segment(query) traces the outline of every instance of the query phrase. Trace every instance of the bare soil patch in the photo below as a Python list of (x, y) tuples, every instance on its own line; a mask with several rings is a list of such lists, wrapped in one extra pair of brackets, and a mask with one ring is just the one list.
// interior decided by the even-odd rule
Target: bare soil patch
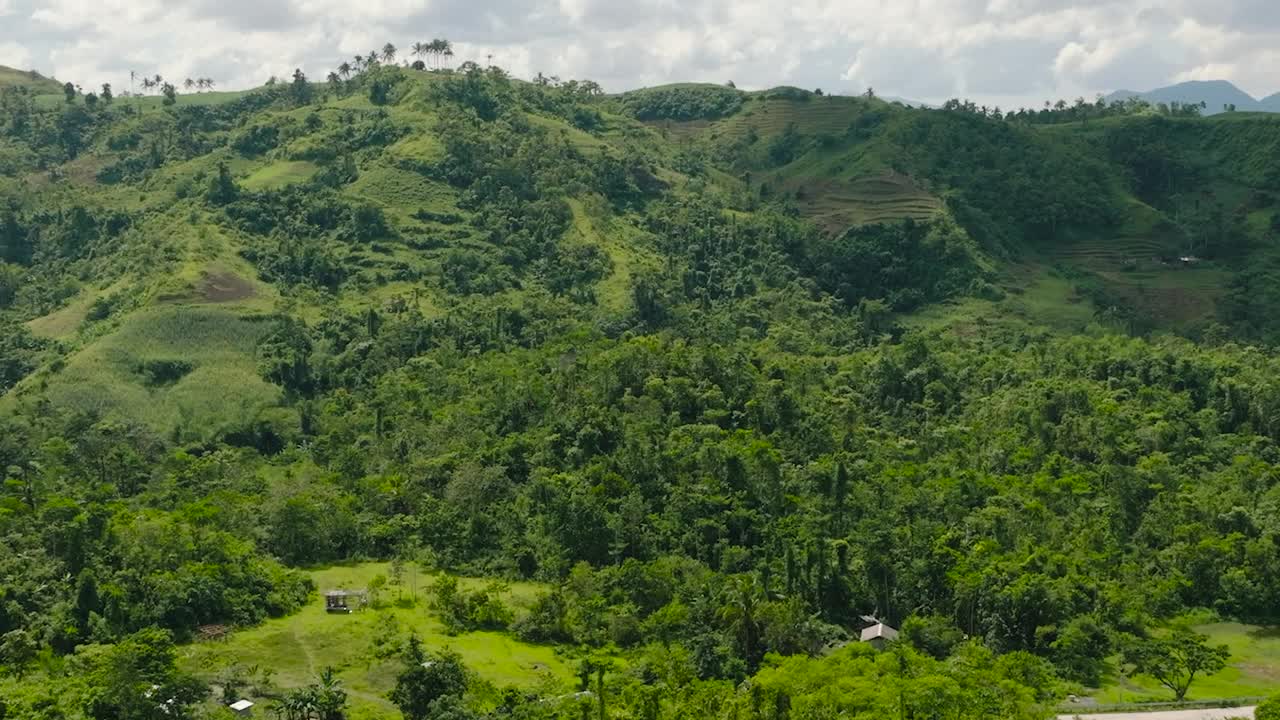
[(222, 303), (243, 300), (253, 297), (256, 293), (254, 286), (251, 282), (233, 273), (223, 272), (207, 274), (197, 287), (197, 295), (202, 301), (212, 303)]

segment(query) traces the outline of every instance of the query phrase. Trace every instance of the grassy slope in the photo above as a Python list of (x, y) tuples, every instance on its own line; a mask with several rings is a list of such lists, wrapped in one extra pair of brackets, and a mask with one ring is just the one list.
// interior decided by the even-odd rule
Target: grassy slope
[[(169, 211), (168, 227), (151, 233), (173, 263), (144, 274), (84, 287), (61, 308), (28, 324), (37, 334), (64, 342), (73, 353), (63, 373), (42, 373), (24, 383), (24, 391), (47, 381), (50, 396), (123, 416), (145, 406), (144, 416), (164, 432), (172, 419), (196, 415), (190, 423), (214, 433), (231, 418), (269, 405), (274, 394), (251, 381), (254, 364), (252, 341), (261, 327), (240, 317), (273, 311), (279, 299), (276, 290), (255, 280), (253, 270), (238, 257), (242, 241), (226, 234), (176, 197), (181, 186), (225, 161), (248, 189), (276, 188), (307, 179), (318, 167), (297, 157), (308, 141), (305, 137), (263, 158), (243, 158), (226, 149), (160, 170), (143, 186), (98, 187), (93, 173), (106, 159), (89, 153), (66, 170), (70, 182), (108, 205)], [(1209, 264), (1188, 268), (1160, 265), (1153, 257), (1169, 250), (1168, 223), (1159, 212), (1132, 198), (1126, 222), (1111, 235), (1082, 235), (1002, 264), (995, 280), (1007, 296), (999, 301), (967, 299), (924, 310), (907, 324), (966, 328), (974, 333), (989, 324), (1039, 327), (1076, 333), (1096, 324), (1097, 310), (1079, 289), (1079, 277), (1088, 276), (1112, 294), (1147, 309), (1161, 327), (1190, 327), (1210, 317), (1230, 275), (1227, 269)], [(358, 180), (343, 190), (354, 198), (381, 206), (405, 240), (355, 250), (362, 271), (337, 297), (303, 296), (292, 311), (313, 320), (333, 301), (346, 308), (378, 307), (395, 297), (413, 297), (429, 313), (443, 300), (431, 280), (446, 249), (473, 242), (456, 189), (405, 169), (402, 160), (434, 162), (443, 155), (426, 89), (439, 78), (422, 74), (404, 102), (387, 110), (411, 132), (380, 155), (361, 157)], [(784, 166), (751, 174), (750, 183), (791, 197), (804, 215), (834, 234), (853, 224), (911, 218), (923, 220), (945, 212), (940, 190), (894, 169), (897, 149), (876, 136), (869, 141), (843, 142), (812, 149)], [(909, 111), (875, 99), (809, 96), (806, 100), (754, 92), (736, 115), (716, 121), (639, 123), (607, 112), (605, 132), (590, 136), (552, 117), (532, 117), (534, 123), (564, 134), (584, 152), (639, 146), (665, 164), (685, 149), (723, 147), (753, 135), (762, 146), (791, 126), (810, 136), (840, 137), (862, 117), (892, 118)], [(623, 312), (630, 300), (631, 279), (639, 268), (661, 266), (629, 223), (619, 222), (607, 205), (587, 195), (569, 200), (574, 217), (566, 241), (601, 246), (613, 267), (595, 292), (603, 312)], [(255, 401), (233, 396), (221, 409), (214, 399), (191, 397), (178, 387), (154, 389), (140, 386), (131, 365), (161, 356), (198, 359), (202, 377), (245, 380)], [(1225, 116), (1192, 124), (1207, 162), (1220, 162), (1246, 179), (1266, 170), (1233, 142), (1234, 131), (1256, 140), (1258, 120)], [(235, 340), (222, 334), (177, 333), (159, 340), (149, 328), (174, 318), (181, 305), (207, 319), (193, 328), (234, 328)], [(124, 291), (141, 299), (136, 308), (105, 323), (85, 323), (86, 314), (95, 300)], [(371, 109), (367, 99), (359, 94), (284, 114), (335, 114), (341, 109)], [(712, 167), (705, 177), (713, 192), (741, 193), (743, 178)], [(1078, 127), (1050, 126), (1036, 130), (1049, 135), (1097, 134), (1115, 119)], [(216, 92), (179, 96), (179, 103), (219, 103), (241, 94)], [(228, 285), (249, 290), (206, 303), (209, 288)], [(423, 210), (464, 220), (448, 225), (414, 216)], [(160, 97), (121, 99), (159, 113)], [(1220, 192), (1243, 196), (1247, 187), (1216, 178)], [(387, 281), (407, 266), (424, 281)], [(1250, 227), (1266, 228), (1271, 212), (1257, 212), (1249, 218)], [(679, 187), (686, 179), (664, 169), (659, 173)]]
[(26, 71), (0, 65), (0, 88), (15, 86), (23, 86), (27, 87), (37, 94), (62, 93), (62, 87), (56, 80), (37, 74), (33, 75), (33, 71)]
[[(318, 671), (332, 665), (351, 694), (352, 720), (399, 717), (398, 713), (385, 698), (399, 669), (398, 657), (370, 660), (370, 639), (393, 618), (402, 639), (415, 632), (429, 651), (449, 648), (463, 656), (466, 665), (483, 680), (497, 687), (539, 688), (553, 692), (568, 687), (573, 675), (569, 664), (553, 648), (522, 643), (507, 633), (475, 632), (451, 636), (426, 608), (432, 576), (406, 572), (403, 586), (383, 591), (383, 600), (390, 606), (348, 615), (327, 614), (317, 596), (298, 614), (235, 633), (224, 641), (199, 643), (183, 648), (181, 664), (212, 681), (229, 665), (258, 666), (275, 670), (275, 683), (284, 690), (313, 682)], [(370, 563), (317, 570), (310, 573), (320, 590), (365, 588), (375, 575), (390, 576), (388, 563)], [(530, 605), (541, 588), (529, 583), (513, 583), (506, 600), (519, 614)], [(461, 588), (472, 591), (485, 585), (485, 580), (461, 579)]]
[[(1218, 674), (1195, 679), (1188, 695), (1188, 700), (1206, 700), (1271, 695), (1280, 685), (1280, 628), (1268, 628), (1232, 623), (1214, 623), (1194, 627), (1197, 631), (1209, 636), (1211, 644), (1226, 644), (1231, 651), (1228, 667)], [(1107, 686), (1094, 695), (1103, 704), (1171, 701), (1172, 693), (1150, 678), (1140, 676), (1135, 678), (1113, 677)]]

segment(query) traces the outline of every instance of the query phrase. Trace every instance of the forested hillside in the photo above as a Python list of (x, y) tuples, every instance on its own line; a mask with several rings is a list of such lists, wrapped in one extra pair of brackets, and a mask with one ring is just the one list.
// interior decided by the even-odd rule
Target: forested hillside
[[(1245, 623), (1280, 623), (1280, 284), (1280, 118), (1242, 113), (1200, 119), (1193, 108), (1097, 103), (1009, 113), (956, 101), (937, 111), (785, 87), (760, 93), (689, 84), (606, 96), (594, 82), (516, 81), (497, 68), (412, 69), (372, 57), (314, 84), (301, 74), (245, 93), (84, 94), (40, 78), (0, 82), (0, 394), (0, 718), (218, 717), (245, 682), (233, 659), (196, 663), (190, 642), (291, 617), (318, 600), (310, 568), (375, 560), (440, 573), (429, 605), (378, 603), (377, 638), (346, 637), (362, 658), (323, 672), (324, 658), (307, 656), (317, 684), (256, 682), (257, 698), (294, 717), (404, 717), (1041, 718), (1066, 695), (1112, 682), (1119, 671), (1155, 676), (1178, 642), (1200, 648), (1210, 675), (1219, 652), (1176, 622), (1193, 612)], [(506, 686), (449, 651), (427, 651), (398, 624), (395, 607), (430, 614), (456, 636), (551, 647), (581, 675)], [(513, 610), (504, 589), (461, 590), (451, 575), (535, 584), (535, 598)], [(883, 654), (857, 642), (869, 615), (903, 631)], [(395, 690), (346, 694), (340, 683)]]

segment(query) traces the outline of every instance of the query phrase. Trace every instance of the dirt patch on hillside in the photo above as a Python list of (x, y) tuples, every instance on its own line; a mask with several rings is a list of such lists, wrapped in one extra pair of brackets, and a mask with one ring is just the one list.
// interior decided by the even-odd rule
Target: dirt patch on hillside
[(206, 274), (196, 288), (196, 294), (199, 301), (211, 303), (223, 303), (244, 300), (252, 297), (257, 293), (254, 285), (249, 281), (233, 273), (227, 272)]

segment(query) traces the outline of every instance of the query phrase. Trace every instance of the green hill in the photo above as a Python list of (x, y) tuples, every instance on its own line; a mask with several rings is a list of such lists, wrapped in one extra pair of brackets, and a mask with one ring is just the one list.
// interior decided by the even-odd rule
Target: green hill
[[(154, 685), (211, 717), (233, 696), (280, 706), (333, 701), (344, 682), (351, 717), (395, 717), (391, 691), (441, 717), (822, 717), (1044, 718), (1066, 694), (1153, 693), (1155, 684), (1123, 677), (1193, 622), (1231, 644), (1211, 692), (1247, 697), (1274, 671), (1264, 637), (1280, 619), (1279, 360), (1280, 118), (1244, 112), (1202, 119), (1189, 109), (1099, 103), (1007, 113), (955, 101), (937, 110), (781, 87), (761, 92), (690, 83), (605, 96), (593, 82), (517, 82), (497, 68), (431, 72), (364, 60), (317, 84), (300, 77), (247, 91), (133, 98), (44, 97), (0, 87), (0, 537), (0, 691), (11, 717), (142, 717)], [(379, 596), (359, 618), (326, 613), (316, 592), (361, 587)], [(855, 641), (872, 614), (903, 632), (885, 654)]]
[(34, 94), (49, 94), (62, 92), (62, 85), (54, 79), (44, 77), (34, 70), (24, 71), (0, 65), (0, 88), (11, 87), (26, 87)]

